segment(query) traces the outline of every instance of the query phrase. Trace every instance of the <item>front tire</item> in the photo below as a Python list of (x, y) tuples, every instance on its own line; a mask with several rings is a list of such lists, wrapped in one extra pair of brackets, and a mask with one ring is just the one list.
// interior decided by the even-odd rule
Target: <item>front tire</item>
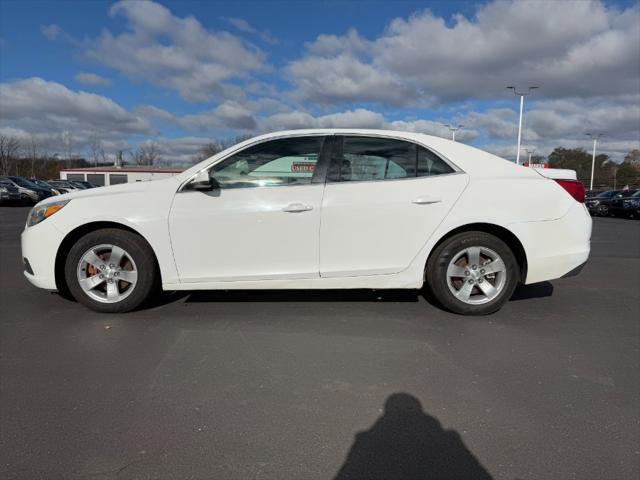
[(447, 239), (434, 250), (427, 264), (426, 277), (428, 287), (435, 298), (444, 308), (452, 312), (465, 315), (484, 315), (496, 312), (510, 299), (518, 282), (519, 274), (519, 267), (514, 254), (505, 242), (493, 235), (483, 232), (462, 232)]
[(107, 313), (121, 313), (130, 311), (138, 307), (146, 301), (156, 288), (158, 276), (154, 254), (147, 242), (137, 234), (125, 230), (108, 228), (90, 232), (79, 239), (70, 250), (65, 263), (65, 279), (70, 292), (78, 302), (95, 311)]

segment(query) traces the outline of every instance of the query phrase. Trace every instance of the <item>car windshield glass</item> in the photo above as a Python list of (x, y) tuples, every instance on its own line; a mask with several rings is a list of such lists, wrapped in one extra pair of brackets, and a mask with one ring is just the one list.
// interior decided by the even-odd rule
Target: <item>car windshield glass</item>
[(633, 195), (630, 195), (635, 198), (640, 197), (640, 190), (636, 191)]
[(608, 192), (603, 192), (597, 195), (597, 197), (601, 198), (605, 198), (609, 197), (613, 195), (613, 192), (611, 191), (606, 191)]
[(12, 180), (17, 184), (21, 186), (26, 188), (30, 188), (37, 187), (37, 185), (23, 178), (19, 177), (12, 177)]

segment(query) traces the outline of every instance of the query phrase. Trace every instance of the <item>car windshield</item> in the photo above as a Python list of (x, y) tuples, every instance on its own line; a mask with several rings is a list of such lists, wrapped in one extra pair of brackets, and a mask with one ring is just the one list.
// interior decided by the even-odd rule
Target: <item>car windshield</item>
[(599, 198), (607, 198), (613, 196), (613, 194), (616, 192), (614, 191), (608, 191), (600, 193), (595, 197)]
[(36, 187), (38, 186), (32, 182), (21, 177), (10, 177), (14, 182), (20, 186), (27, 188), (31, 188)]
[(633, 195), (630, 196), (634, 198), (640, 197), (640, 190), (636, 191)]

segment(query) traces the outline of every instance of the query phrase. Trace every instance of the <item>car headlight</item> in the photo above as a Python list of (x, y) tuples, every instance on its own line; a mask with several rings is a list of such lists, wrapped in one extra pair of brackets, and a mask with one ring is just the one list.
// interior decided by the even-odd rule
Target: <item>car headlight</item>
[(5, 187), (1, 187), (0, 185), (0, 192), (7, 193), (8, 191), (9, 190)]
[(599, 205), (600, 201), (596, 200), (595, 199), (592, 203), (592, 206), (596, 206)]
[(29, 213), (27, 221), (27, 227), (33, 226), (39, 223), (53, 215), (63, 208), (71, 200), (65, 200), (63, 201), (51, 202), (41, 205), (37, 205), (33, 207)]
[(636, 199), (629, 200), (629, 205), (633, 207), (640, 207), (640, 200)]

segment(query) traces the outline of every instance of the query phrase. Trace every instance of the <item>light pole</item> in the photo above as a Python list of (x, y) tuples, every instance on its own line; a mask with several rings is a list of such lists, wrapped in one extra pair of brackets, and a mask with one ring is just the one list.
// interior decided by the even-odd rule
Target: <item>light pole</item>
[(596, 134), (592, 133), (586, 133), (586, 135), (593, 139), (592, 163), (591, 167), (590, 190), (593, 190), (594, 172), (596, 152), (596, 148), (598, 139), (602, 137), (605, 134), (600, 133)]
[(535, 153), (536, 149), (537, 148), (532, 148), (530, 149), (526, 149), (525, 151), (527, 152), (528, 156), (528, 162), (529, 166), (531, 166), (531, 162), (533, 153)]
[(456, 131), (464, 127), (464, 125), (459, 125), (455, 126), (450, 124), (444, 124), (442, 125), (446, 127), (451, 131), (452, 135), (452, 141), (456, 142), (455, 141), (455, 137)]
[(520, 110), (519, 115), (518, 138), (517, 147), (516, 164), (519, 164), (520, 157), (521, 141), (522, 129), (523, 113), (524, 101), (524, 97), (531, 94), (532, 90), (539, 88), (538, 86), (530, 86), (526, 92), (518, 92), (515, 86), (507, 86), (506, 89), (511, 89), (516, 96), (520, 96)]

